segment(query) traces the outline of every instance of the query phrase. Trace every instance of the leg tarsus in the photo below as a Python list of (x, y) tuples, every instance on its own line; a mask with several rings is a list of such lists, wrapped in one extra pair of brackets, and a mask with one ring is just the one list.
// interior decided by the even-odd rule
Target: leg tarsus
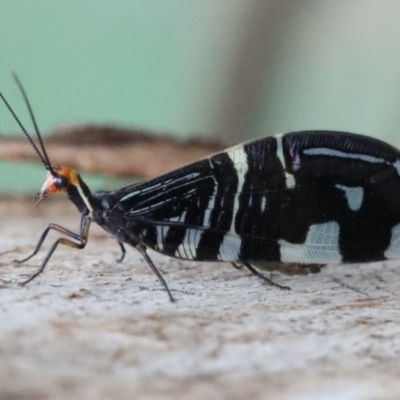
[(265, 282), (272, 286), (274, 286), (282, 290), (291, 290), (291, 288), (287, 286), (280, 285), (274, 282), (270, 279), (265, 276), (258, 271), (252, 266), (247, 262), (242, 262), (243, 265), (254, 275), (261, 279)]
[(118, 260), (117, 258), (117, 263), (121, 263), (124, 259), (125, 258), (126, 250), (124, 244), (120, 241), (118, 241), (118, 243), (120, 247), (122, 253), (120, 258)]
[(19, 284), (20, 286), (24, 286), (33, 280), (42, 273), (46, 265), (46, 263), (42, 263), (42, 264), (38, 270), (32, 275), (27, 279)]
[(80, 249), (83, 249), (86, 245), (86, 238), (82, 238), (82, 239), (81, 243), (76, 243), (64, 238), (58, 238), (53, 244), (42, 263), (37, 272), (32, 275), (26, 280), (19, 284), (23, 286), (30, 282), (43, 272), (50, 258), (57, 247), (59, 243), (72, 247)]
[(28, 256), (23, 259), (19, 260), (14, 260), (15, 263), (20, 264), (21, 264), (27, 261), (36, 255), (40, 249), (48, 233), (51, 228), (51, 223), (44, 231), (41, 236), (33, 252)]
[(168, 295), (171, 302), (175, 301), (172, 295), (166, 282), (146, 252), (146, 247), (141, 244), (137, 244), (136, 248), (142, 255), (145, 259), (147, 263), (150, 267), (166, 291)]

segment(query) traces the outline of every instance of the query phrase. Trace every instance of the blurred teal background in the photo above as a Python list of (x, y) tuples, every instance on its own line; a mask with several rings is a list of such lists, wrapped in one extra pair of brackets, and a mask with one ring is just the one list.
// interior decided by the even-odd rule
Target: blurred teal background
[[(281, 132), (308, 129), (326, 129), (352, 131), (382, 138), (399, 147), (400, 51), (400, 1), (338, 0), (334, 1), (306, 0), (106, 0), (1, 0), (0, 15), (0, 88), (30, 128), (27, 110), (11, 77), (11, 71), (17, 71), (27, 90), (43, 133), (59, 125), (81, 122), (111, 123), (171, 133), (184, 137), (219, 137), (230, 143)], [(44, 177), (44, 170), (38, 166), (0, 163), (0, 188), (3, 193), (33, 191), (40, 187)], [(18, 132), (15, 123), (5, 109), (0, 105), (0, 132)], [(103, 181), (97, 178), (92, 184), (100, 187)]]

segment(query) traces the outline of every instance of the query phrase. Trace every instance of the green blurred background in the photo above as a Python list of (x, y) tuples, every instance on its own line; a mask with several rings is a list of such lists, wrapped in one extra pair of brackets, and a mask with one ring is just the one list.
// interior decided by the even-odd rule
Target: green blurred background
[[(400, 145), (398, 133), (400, 87), (400, 0), (346, 0), (325, 1), (313, 0), (292, 1), (280, 0), (36, 0), (0, 0), (0, 88), (29, 127), (27, 110), (11, 77), (11, 71), (17, 71), (27, 90), (43, 133), (57, 126), (82, 122), (109, 123), (171, 133), (184, 137), (219, 137), (230, 143), (281, 132), (305, 129), (326, 129), (352, 131), (382, 138), (396, 146)], [(0, 188), (3, 193), (38, 190), (43, 180), (44, 170), (38, 166), (3, 163), (0, 167)], [(14, 122), (4, 107), (0, 105), (0, 132), (19, 133)], [(90, 181), (96, 187), (102, 186), (101, 178)]]

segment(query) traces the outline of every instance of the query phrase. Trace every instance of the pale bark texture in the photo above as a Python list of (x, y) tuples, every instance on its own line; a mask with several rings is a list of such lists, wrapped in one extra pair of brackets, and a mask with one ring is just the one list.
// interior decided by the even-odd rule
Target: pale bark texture
[(80, 216), (73, 206), (63, 199), (46, 201), (35, 209), (28, 200), (7, 198), (0, 201), (0, 398), (33, 400), (50, 399), (216, 399), (400, 399), (400, 305), (400, 261), (359, 266), (330, 266), (317, 275), (287, 277), (276, 273), (271, 276), (277, 282), (292, 287), (290, 293), (267, 286), (244, 269), (236, 270), (229, 265), (178, 261), (155, 253), (150, 254), (167, 281), (177, 301), (172, 304), (154, 276), (135, 249), (129, 249), (123, 263), (116, 264), (120, 247), (99, 228), (93, 227), (87, 247), (81, 250), (60, 246), (42, 275), (24, 288), (17, 284), (34, 272), (58, 234), (51, 233), (37, 256), (18, 268), (11, 260), (27, 256), (50, 221), (77, 231)]

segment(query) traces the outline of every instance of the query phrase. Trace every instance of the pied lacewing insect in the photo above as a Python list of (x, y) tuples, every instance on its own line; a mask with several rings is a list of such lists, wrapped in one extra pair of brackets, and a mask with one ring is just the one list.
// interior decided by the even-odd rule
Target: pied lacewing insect
[(79, 234), (58, 225), (50, 223), (41, 236), (32, 254), (18, 262), (25, 262), (37, 254), (50, 230), (55, 230), (66, 236), (55, 241), (36, 273), (23, 283), (28, 283), (43, 271), (59, 243), (82, 250), (87, 242), (91, 222), (96, 222), (118, 241), (124, 259), (126, 243), (133, 246), (140, 252), (173, 301), (169, 288), (147, 253), (147, 248), (178, 259), (239, 264), (269, 283), (282, 288), (286, 288), (272, 282), (253, 267), (293, 274), (316, 272), (325, 264), (364, 263), (400, 257), (400, 151), (382, 141), (365, 136), (342, 132), (326, 131), (306, 131), (289, 133), (247, 142), (151, 180), (127, 186), (115, 191), (103, 191), (92, 193), (77, 172), (69, 166), (53, 167), (47, 154), (30, 105), (24, 90), (17, 77), (15, 78), (27, 105), (37, 135), (39, 146), (35, 144), (3, 95), (0, 96), (34, 149), (48, 172), (47, 177), (37, 197), (39, 202), (48, 196), (64, 192), (82, 214)]

